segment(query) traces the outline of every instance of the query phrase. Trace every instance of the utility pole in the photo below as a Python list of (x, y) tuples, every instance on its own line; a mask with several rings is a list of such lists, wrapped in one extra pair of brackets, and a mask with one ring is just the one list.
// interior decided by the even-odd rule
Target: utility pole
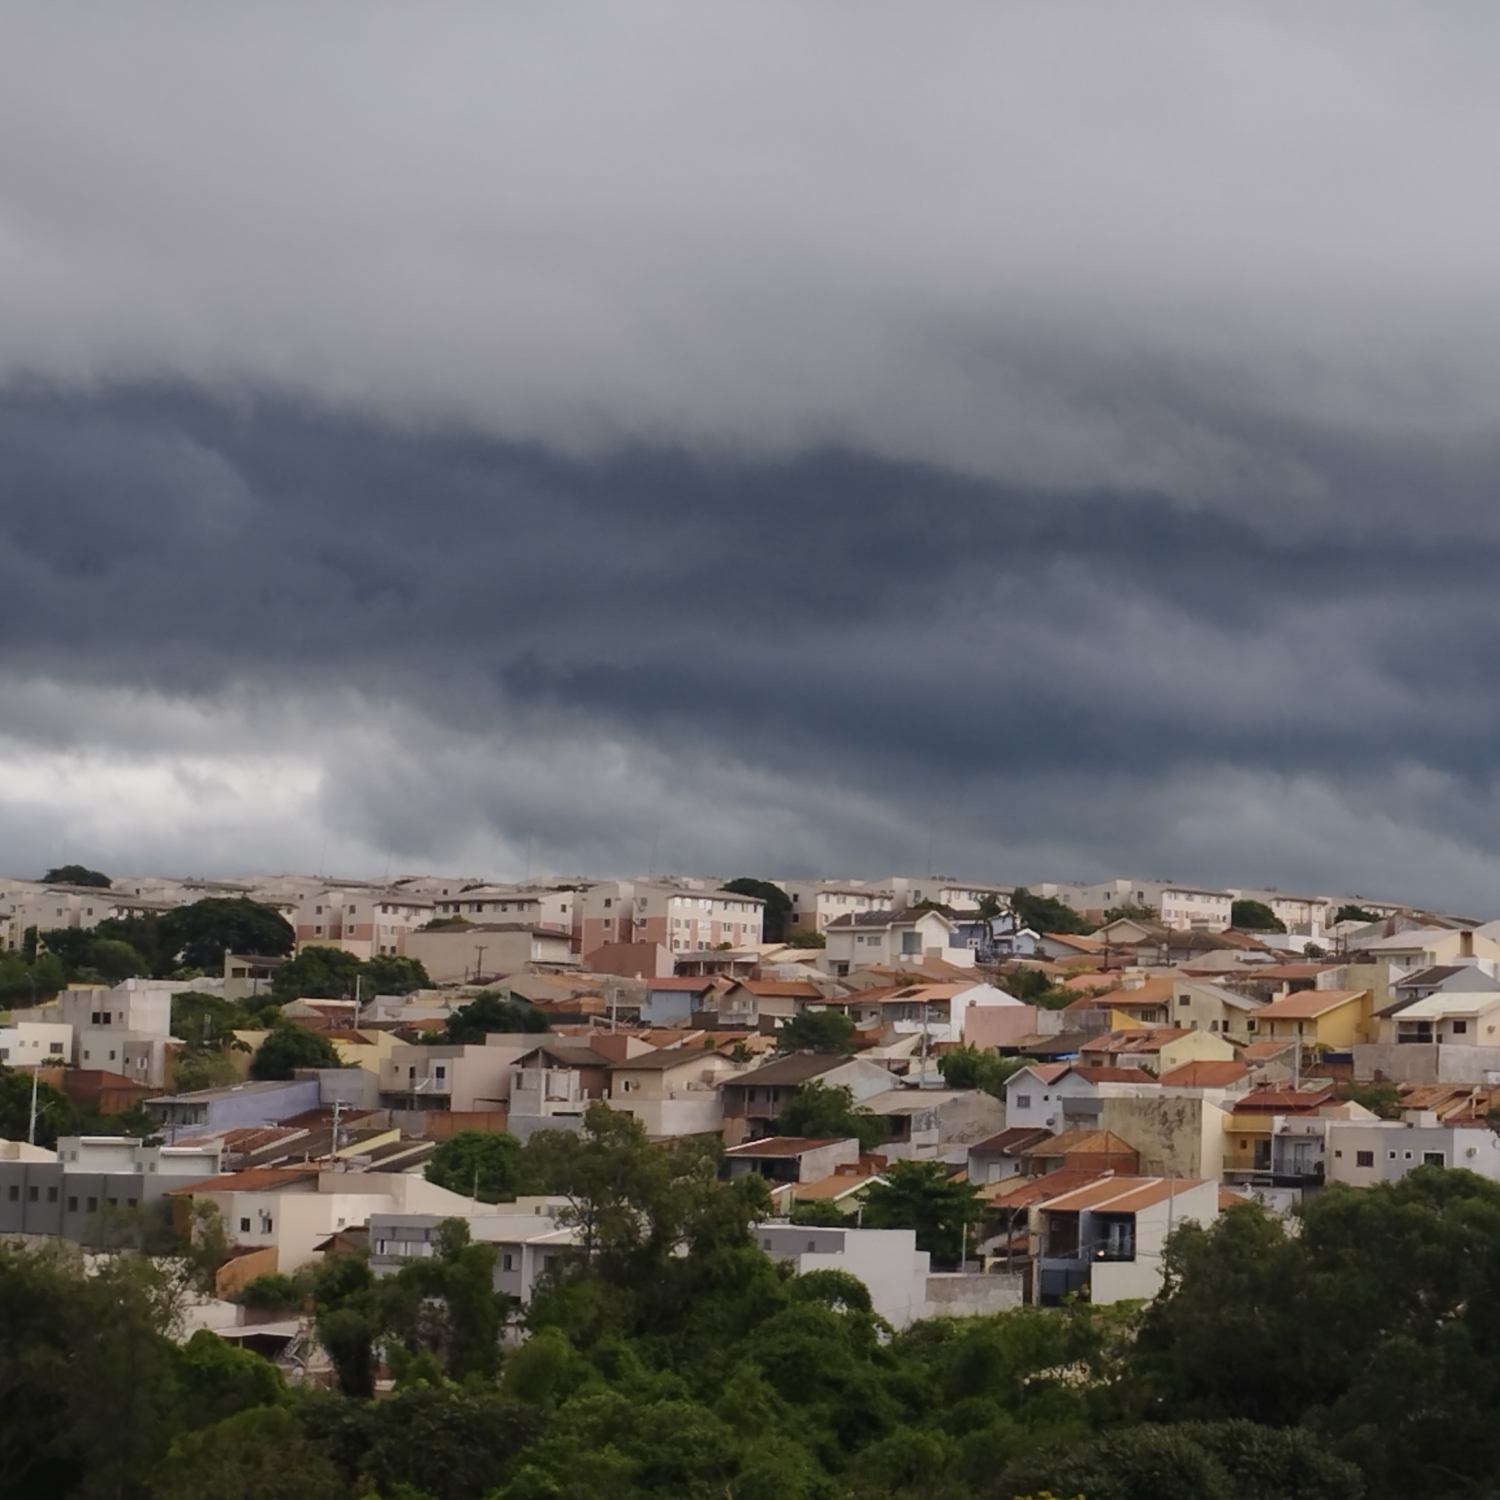
[(28, 1134), (28, 1144), (35, 1145), (35, 1137), (38, 1112), (38, 1099), (39, 1067), (34, 1067), (31, 1095)]
[(339, 1140), (341, 1109), (341, 1100), (336, 1096), (333, 1107), (332, 1146), (332, 1154), (336, 1159), (339, 1151)]
[(483, 954), (486, 950), (486, 945), (476, 945), (476, 965), (474, 979), (477, 984), (482, 978), (482, 972)]

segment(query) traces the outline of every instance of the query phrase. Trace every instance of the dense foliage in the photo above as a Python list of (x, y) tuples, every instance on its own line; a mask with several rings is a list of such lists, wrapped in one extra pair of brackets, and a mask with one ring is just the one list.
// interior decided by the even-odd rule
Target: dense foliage
[(766, 903), (763, 910), (763, 940), (769, 943), (784, 941), (790, 926), (792, 915), (792, 902), (786, 891), (771, 882), (755, 878), (740, 877), (725, 883), (723, 890), (761, 899)]
[(841, 1011), (830, 1009), (814, 1010), (808, 1009), (786, 1019), (776, 1033), (777, 1050), (785, 1053), (807, 1051), (830, 1054), (842, 1054), (850, 1051), (856, 1028), (851, 1018)]
[(887, 1137), (886, 1121), (872, 1112), (856, 1105), (851, 1090), (844, 1085), (826, 1085), (813, 1079), (798, 1087), (786, 1100), (777, 1119), (777, 1132), (784, 1136), (817, 1139), (857, 1139), (862, 1150), (869, 1150)]
[(1286, 933), (1286, 927), (1267, 904), (1253, 899), (1237, 899), (1231, 903), (1231, 927), (1244, 931), (1260, 931)]
[(1017, 886), (1009, 899), (1009, 907), (1019, 927), (1028, 927), (1037, 933), (1075, 934), (1090, 931), (1091, 924), (1078, 912), (1060, 899), (1033, 894), (1025, 887)]
[(422, 1040), (431, 1044), (482, 1044), (488, 1034), (540, 1033), (550, 1031), (550, 1024), (544, 1015), (527, 1002), (486, 992), (453, 1012), (448, 1018), (443, 1028), (427, 1034)]
[[(895, 1334), (873, 1313), (864, 1286), (835, 1270), (792, 1277), (759, 1250), (751, 1227), (765, 1205), (758, 1181), (719, 1182), (711, 1143), (650, 1146), (633, 1120), (594, 1109), (582, 1134), (541, 1133), (521, 1150), (536, 1181), (566, 1200), (584, 1245), (552, 1268), (527, 1312), (523, 1345), (497, 1338), (512, 1308), (493, 1288), (496, 1254), (455, 1219), (440, 1228), (434, 1254), (381, 1279), (356, 1255), (250, 1285), (244, 1300), (283, 1312), (307, 1305), (338, 1374), (334, 1392), (288, 1390), (273, 1367), (204, 1333), (179, 1346), (166, 1336), (180, 1291), (150, 1260), (84, 1263), (65, 1252), (0, 1247), (0, 1492), (17, 1500), (563, 1500), (863, 1500), (1003, 1500), (1046, 1493), (1068, 1500), (1481, 1500), (1500, 1491), (1500, 1186), (1459, 1171), (1422, 1168), (1396, 1185), (1363, 1192), (1331, 1186), (1308, 1204), (1294, 1233), (1245, 1204), (1208, 1229), (1182, 1226), (1169, 1247), (1167, 1292), (1146, 1310), (1071, 1307), (922, 1323)], [(396, 1381), (392, 1393), (371, 1399), (382, 1363)]]
[(277, 1021), (256, 1051), (249, 1068), (250, 1077), (262, 1081), (291, 1079), (297, 1069), (342, 1068), (343, 1062), (333, 1044), (325, 1035), (288, 1021)]

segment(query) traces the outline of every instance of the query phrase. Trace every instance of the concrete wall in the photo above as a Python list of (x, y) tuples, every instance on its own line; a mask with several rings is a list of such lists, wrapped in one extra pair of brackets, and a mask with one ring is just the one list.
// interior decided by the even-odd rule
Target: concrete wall
[(919, 1316), (925, 1318), (975, 1316), (986, 1316), (1021, 1306), (1024, 1300), (1025, 1277), (1017, 1273), (990, 1273), (955, 1272), (928, 1274), (925, 1284), (925, 1304)]
[(1116, 1134), (1139, 1152), (1142, 1175), (1187, 1178), (1219, 1178), (1224, 1168), (1224, 1111), (1203, 1098), (1167, 1097), (1147, 1098), (1103, 1098), (1098, 1127)]
[(1480, 1085), (1500, 1084), (1500, 1047), (1443, 1045), (1436, 1043), (1377, 1043), (1353, 1046), (1355, 1078), (1361, 1081), (1372, 1081), (1378, 1073), (1384, 1080), (1400, 1083), (1454, 1083)]

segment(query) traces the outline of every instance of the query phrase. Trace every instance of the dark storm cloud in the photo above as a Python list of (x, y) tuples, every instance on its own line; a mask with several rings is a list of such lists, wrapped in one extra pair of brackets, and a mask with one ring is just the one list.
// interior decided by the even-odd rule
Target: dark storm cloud
[[(1423, 818), (1459, 838), (1477, 826), (1453, 785), (1487, 798), (1498, 720), (1490, 648), (1500, 617), (1492, 585), (1500, 544), (1435, 526), (1421, 536), (1333, 522), (1279, 532), (1252, 509), (1239, 516), (1140, 494), (1043, 495), (841, 453), (737, 464), (639, 449), (601, 462), (450, 432), (421, 434), (263, 401), (228, 406), (160, 389), (84, 400), (37, 393), (0, 404), (0, 618), (11, 666), (85, 690), (123, 685), (203, 701), (232, 687), (337, 709), (347, 695), (414, 715), (426, 753), (507, 727), (532, 745), (613, 737), (683, 759), (632, 809), (634, 851), (689, 764), (750, 767), (767, 780), (748, 797), (783, 803), (799, 778), (859, 789), (874, 802), (918, 796), (927, 822), (958, 827), (975, 800), (1006, 811), (994, 845), (1027, 829), (1024, 802), (1066, 843), (1082, 844), (1122, 821), (1103, 791), (1113, 780), (1135, 805), (1209, 773), (1230, 778), (1330, 778), (1379, 804), (1382, 776), (1404, 763), (1446, 780)], [(443, 822), (384, 739), (345, 778), (338, 800), (376, 846), (423, 847), (422, 822)], [(586, 826), (598, 809), (563, 797), (535, 810), (545, 839), (605, 854)], [(1368, 455), (1352, 451), (1328, 481), (1357, 484)], [(496, 823), (514, 841), (525, 805), (496, 808)], [(13, 708), (9, 733), (47, 737), (45, 714), (30, 724)], [(1129, 814), (1108, 841), (1126, 849), (1142, 832)]]

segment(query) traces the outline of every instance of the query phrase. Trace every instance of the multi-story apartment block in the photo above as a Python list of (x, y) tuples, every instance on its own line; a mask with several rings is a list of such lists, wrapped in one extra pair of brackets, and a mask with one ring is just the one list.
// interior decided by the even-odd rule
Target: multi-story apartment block
[(789, 926), (794, 929), (823, 933), (830, 922), (848, 914), (888, 908), (892, 894), (873, 885), (859, 886), (849, 883), (817, 881), (777, 881), (793, 903)]
[(1160, 919), (1163, 925), (1178, 930), (1222, 931), (1230, 927), (1233, 896), (1229, 891), (1180, 886), (1163, 887), (1160, 900)]
[(355, 883), (322, 886), (306, 894), (298, 903), (294, 925), (298, 944), (337, 946), (365, 960), (377, 954), (404, 954), (407, 934), (433, 919), (437, 913), (434, 900), (397, 888)]
[(450, 896), (434, 897), (437, 917), (460, 917), (473, 922), (503, 920), (572, 932), (577, 892), (570, 888), (550, 889), (494, 884), (479, 884), (456, 892)]
[(715, 888), (708, 884), (646, 879), (601, 882), (577, 894), (574, 909), (574, 930), (579, 940), (579, 951), (585, 956), (606, 944), (624, 942), (658, 944), (674, 953), (695, 952), (725, 946), (742, 950), (762, 943), (764, 900)]

